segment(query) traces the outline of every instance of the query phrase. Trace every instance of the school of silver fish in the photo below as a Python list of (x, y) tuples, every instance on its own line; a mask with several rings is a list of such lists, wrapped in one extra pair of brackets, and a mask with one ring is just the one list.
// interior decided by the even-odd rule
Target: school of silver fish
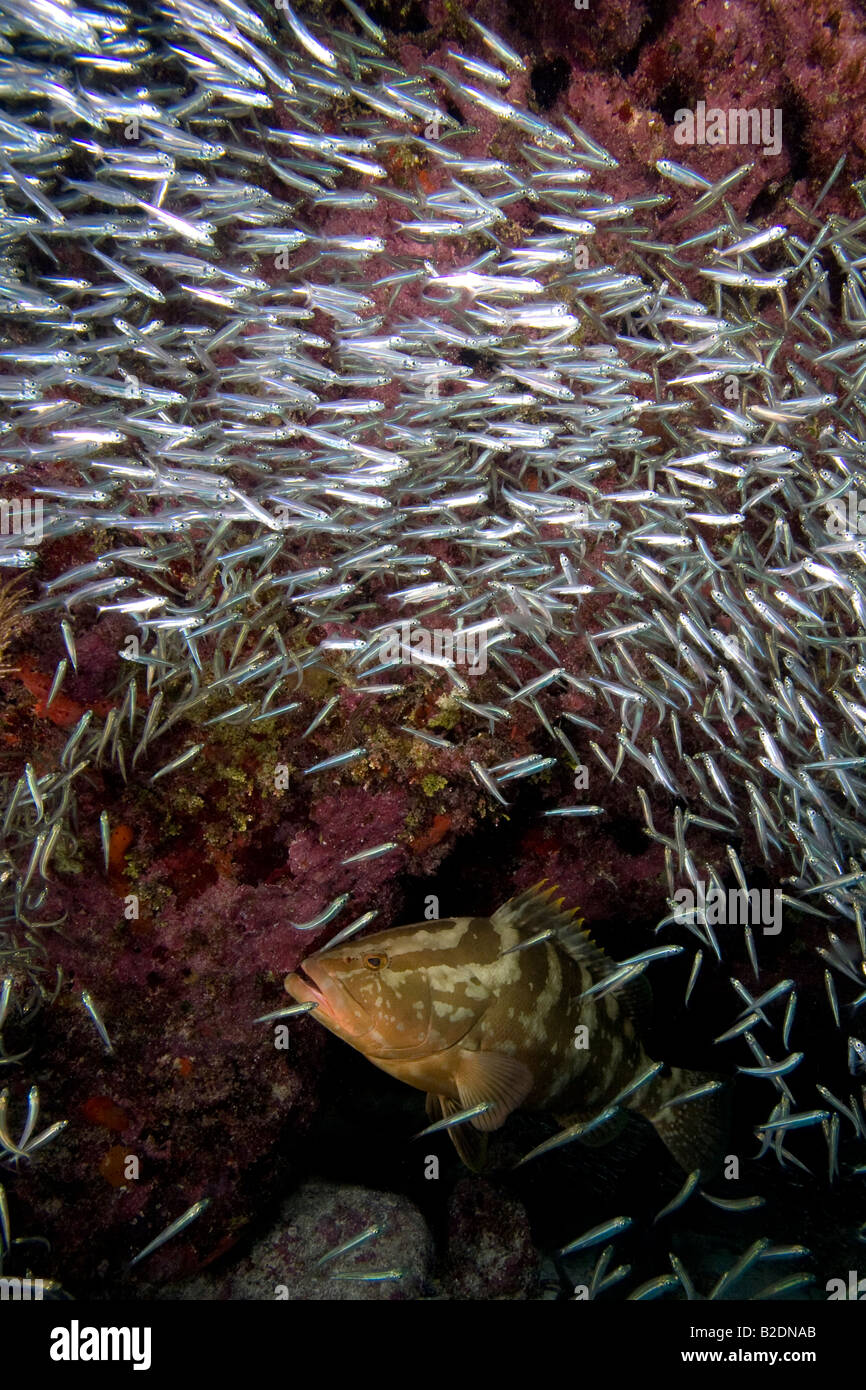
[[(783, 892), (787, 924), (820, 923), (825, 1022), (849, 1060), (846, 1095), (797, 1083), (812, 1038), (797, 1026), (797, 982), (761, 978), (760, 934), (743, 929), (756, 985), (733, 981), (732, 1024), (719, 1046), (736, 1048), (768, 1099), (761, 1154), (798, 1163), (788, 1146), (800, 1128), (822, 1127), (831, 1182), (866, 1142), (858, 1011), (866, 1000), (866, 572), (858, 506), (866, 472), (866, 221), (819, 211), (845, 160), (809, 207), (790, 201), (786, 226), (742, 222), (729, 201), (750, 165), (738, 165), (715, 184), (679, 163), (658, 161), (658, 192), (617, 199), (608, 189), (617, 161), (566, 115), (550, 121), (507, 99), (522, 56), (474, 20), (466, 54), (452, 46), (446, 66), (404, 72), (378, 25), (352, 0), (327, 28), (289, 0), (158, 0), (141, 13), (123, 0), (0, 0), (0, 472), (6, 504), (39, 506), (40, 534), (3, 523), (0, 568), (21, 573), (38, 564), (40, 543), (97, 532), (111, 540), (99, 558), (44, 582), (32, 609), (57, 612), (67, 657), (58, 664), (49, 701), (77, 662), (74, 626), (81, 610), (125, 614), (138, 631), (123, 703), (103, 720), (87, 713), (72, 732), (57, 770), (8, 786), (3, 824), (0, 1021), (46, 991), (38, 939), (53, 854), (74, 831), (75, 782), (90, 764), (157, 779), (196, 765), (203, 741), (160, 763), (159, 740), (182, 721), (205, 724), (212, 694), (237, 700), (210, 718), (245, 725), (280, 719), (301, 744), (334, 706), (310, 719), (294, 696), (307, 670), (334, 669), (409, 738), (447, 745), (440, 732), (402, 724), (406, 682), (449, 696), (479, 730), (506, 726), (515, 703), (533, 711), (546, 753), (490, 767), (471, 762), (478, 788), (498, 806), (510, 780), (588, 762), (598, 803), (634, 804), (665, 856), (669, 895), (719, 875), (695, 862), (689, 829), (750, 837)], [(476, 683), (442, 655), (384, 656), (394, 623), (459, 629), (486, 643), (488, 674)], [(641, 214), (665, 206), (669, 186), (695, 197), (668, 240), (655, 241)], [(723, 960), (726, 939), (695, 913), (688, 999), (705, 958)], [(306, 775), (337, 774), (366, 755), (361, 745), (307, 766)], [(329, 634), (298, 653), (285, 640), (302, 623)], [(678, 801), (667, 824), (655, 822), (649, 800), (660, 790)], [(584, 696), (586, 717), (564, 716), (556, 701), (568, 689)], [(578, 638), (586, 645), (582, 669), (568, 669), (562, 651)], [(474, 124), (493, 121), (501, 154), (488, 153)], [(549, 815), (604, 815), (606, 806), (576, 803)], [(93, 1000), (82, 999), (108, 1050), (112, 1045)], [(344, 910), (341, 898), (309, 924), (320, 927)], [(729, 844), (730, 867), (744, 889), (745, 868)], [(177, 561), (193, 576), (183, 589), (173, 577)]]

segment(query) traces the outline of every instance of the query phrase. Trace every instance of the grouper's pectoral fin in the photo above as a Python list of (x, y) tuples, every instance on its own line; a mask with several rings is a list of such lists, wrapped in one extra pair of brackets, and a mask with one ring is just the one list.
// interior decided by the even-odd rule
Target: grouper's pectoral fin
[(490, 1051), (461, 1049), (458, 1054), (455, 1080), (463, 1109), (487, 1102), (492, 1107), (485, 1113), (477, 1116), (469, 1123), (480, 1131), (491, 1131), (500, 1127), (511, 1112), (521, 1105), (533, 1087), (533, 1074), (526, 1065), (514, 1057)]
[(500, 1053), (460, 1049), (457, 1053), (455, 1076), (459, 1099), (432, 1093), (426, 1095), (426, 1111), (431, 1122), (449, 1118), (480, 1104), (488, 1104), (491, 1108), (483, 1114), (449, 1128), (450, 1137), (461, 1160), (471, 1171), (480, 1172), (486, 1164), (488, 1132), (500, 1127), (512, 1111), (520, 1106), (532, 1089), (533, 1077), (528, 1067), (516, 1059)]
[[(488, 1141), (487, 1135), (473, 1128), (471, 1122), (451, 1127), (448, 1132), (458, 1155), (465, 1166), (474, 1172), (481, 1172), (486, 1164)], [(428, 1094), (426, 1100), (426, 1112), (432, 1123), (444, 1119), (460, 1112), (463, 1107), (457, 1102), (448, 1097)]]

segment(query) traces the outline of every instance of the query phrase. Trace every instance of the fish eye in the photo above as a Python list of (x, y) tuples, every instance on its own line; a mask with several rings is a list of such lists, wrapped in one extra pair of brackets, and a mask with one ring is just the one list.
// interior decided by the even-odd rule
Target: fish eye
[(371, 954), (364, 957), (364, 963), (370, 969), (376, 971), (380, 970), (388, 965), (388, 957), (384, 954)]

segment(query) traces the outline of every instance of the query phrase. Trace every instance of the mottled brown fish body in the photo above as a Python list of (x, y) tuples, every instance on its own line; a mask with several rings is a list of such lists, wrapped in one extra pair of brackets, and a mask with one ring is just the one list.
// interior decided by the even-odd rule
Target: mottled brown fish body
[[(616, 987), (586, 998), (586, 992), (614, 971), (612, 964), (566, 912), (551, 901), (552, 891), (538, 887), (506, 903), (492, 918), (456, 918), (399, 927), (313, 955), (286, 982), (287, 991), (299, 1002), (316, 1002), (315, 1018), (383, 1070), (426, 1093), (444, 1116), (485, 1103), (489, 1109), (470, 1121), (477, 1131), (496, 1130), (517, 1106), (567, 1112), (575, 1119), (592, 1118), (651, 1065), (639, 1039), (626, 990)], [(667, 1097), (669, 1087), (654, 1083), (633, 1098), (633, 1106), (649, 1114)], [(548, 929), (556, 933), (551, 939), (532, 942), (533, 936)], [(465, 1142), (452, 1130), (458, 1149)]]

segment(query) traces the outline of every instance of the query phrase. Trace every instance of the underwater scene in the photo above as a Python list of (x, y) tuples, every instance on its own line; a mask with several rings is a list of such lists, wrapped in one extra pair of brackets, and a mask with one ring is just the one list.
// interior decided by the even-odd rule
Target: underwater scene
[(0, 0), (0, 1296), (40, 1302), (477, 1301), (786, 1305), (779, 1322), (799, 1327), (819, 1302), (866, 1299), (866, 19), (861, 0), (367, 0)]

